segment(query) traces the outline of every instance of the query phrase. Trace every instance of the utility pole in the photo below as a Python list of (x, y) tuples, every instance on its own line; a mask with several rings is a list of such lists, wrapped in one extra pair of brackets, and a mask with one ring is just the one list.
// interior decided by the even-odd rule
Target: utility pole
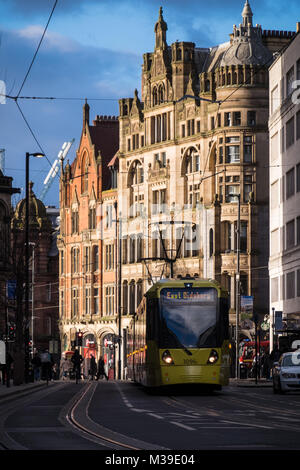
[(183, 230), (180, 242), (176, 251), (175, 257), (173, 257), (173, 227), (176, 224), (180, 224), (184, 227), (184, 226), (190, 224), (193, 230), (196, 224), (194, 222), (180, 221), (174, 221), (173, 216), (171, 221), (159, 221), (151, 223), (148, 225), (156, 224), (160, 225), (164, 225), (168, 224), (171, 225), (172, 229), (171, 245), (170, 252), (170, 256), (168, 255), (163, 239), (161, 230), (159, 230), (159, 234), (164, 254), (164, 256), (144, 258), (140, 259), (143, 261), (155, 261), (157, 260), (164, 261), (170, 265), (170, 277), (173, 278), (174, 276), (174, 265), (177, 261), (184, 236), (184, 229)]
[(238, 199), (238, 216), (236, 233), (237, 235), (237, 259), (236, 280), (236, 378), (239, 379), (239, 328), (240, 306), (240, 194), (235, 195)]
[(235, 280), (236, 288), (235, 292), (236, 306), (236, 326), (235, 343), (236, 349), (235, 376), (237, 380), (239, 377), (239, 328), (240, 306), (240, 193), (238, 194), (232, 193), (227, 196), (234, 197), (238, 197), (238, 215), (236, 231), (236, 250), (237, 256), (236, 275)]
[(122, 278), (122, 221), (120, 213), (118, 217), (118, 204), (116, 200), (114, 204), (115, 212), (115, 233), (116, 245), (115, 243), (116, 251), (116, 275), (117, 293), (118, 302), (117, 300), (118, 322), (118, 380), (121, 380), (121, 369), (122, 365), (121, 358), (121, 347), (122, 325), (121, 298)]

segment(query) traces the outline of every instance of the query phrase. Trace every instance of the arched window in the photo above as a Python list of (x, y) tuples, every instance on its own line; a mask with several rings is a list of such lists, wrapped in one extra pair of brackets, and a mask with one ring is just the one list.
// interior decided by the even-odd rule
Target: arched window
[(211, 257), (213, 255), (214, 247), (214, 237), (213, 231), (212, 227), (209, 231), (209, 256)]
[(93, 249), (93, 265), (94, 271), (100, 270), (99, 269), (99, 248), (98, 246), (94, 246)]
[(136, 281), (132, 280), (129, 285), (129, 312), (130, 314), (134, 314), (135, 312), (136, 301), (135, 294), (135, 282)]
[(143, 283), (141, 279), (139, 279), (137, 283), (137, 305), (138, 307), (141, 301), (142, 301), (143, 295)]
[(199, 151), (194, 147), (190, 147), (186, 152), (182, 164), (182, 176), (184, 177), (185, 185), (185, 192), (184, 190), (185, 198), (185, 203), (191, 205), (194, 209), (200, 202), (200, 180), (201, 176), (200, 171), (200, 156)]
[(129, 262), (131, 263), (135, 263), (136, 261), (136, 240), (135, 235), (131, 235), (129, 239), (130, 253), (130, 258)]
[(81, 192), (83, 193), (88, 192), (88, 186), (89, 168), (89, 162), (88, 155), (85, 154), (85, 155), (82, 160), (81, 171)]
[(209, 80), (205, 80), (205, 92), (209, 92), (210, 90), (210, 81)]
[(163, 85), (161, 85), (159, 86), (158, 95), (158, 100), (159, 104), (163, 103), (164, 101), (164, 89)]
[(157, 89), (155, 86), (153, 89), (152, 96), (152, 100), (153, 106), (156, 106), (158, 102)]
[(77, 247), (73, 248), (72, 247), (71, 254), (71, 269), (72, 273), (78, 273), (79, 271), (79, 248), (75, 248)]
[(129, 314), (128, 313), (128, 283), (126, 279), (123, 283), (123, 299), (122, 301), (123, 305), (123, 309), (122, 313), (125, 315)]
[(71, 218), (71, 224), (72, 234), (78, 233), (79, 229), (79, 216), (78, 211), (72, 211)]
[(176, 54), (176, 60), (181, 60), (182, 58), (182, 53), (181, 49), (177, 49)]

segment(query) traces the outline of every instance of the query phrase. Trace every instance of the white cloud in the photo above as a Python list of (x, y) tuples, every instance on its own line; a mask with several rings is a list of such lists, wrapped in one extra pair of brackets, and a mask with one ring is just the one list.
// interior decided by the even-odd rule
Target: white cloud
[[(43, 47), (49, 48), (58, 49), (62, 52), (73, 52), (78, 49), (79, 45), (73, 40), (59, 33), (47, 31), (44, 38), (43, 43)], [(30, 25), (25, 28), (17, 31), (18, 36), (26, 39), (38, 41), (40, 40), (44, 31), (44, 27), (40, 25)]]

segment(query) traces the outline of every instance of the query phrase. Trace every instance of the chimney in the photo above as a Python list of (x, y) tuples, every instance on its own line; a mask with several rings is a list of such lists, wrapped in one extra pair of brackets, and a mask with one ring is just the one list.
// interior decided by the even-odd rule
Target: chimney
[(296, 32), (299, 33), (300, 29), (300, 22), (297, 22), (296, 25)]

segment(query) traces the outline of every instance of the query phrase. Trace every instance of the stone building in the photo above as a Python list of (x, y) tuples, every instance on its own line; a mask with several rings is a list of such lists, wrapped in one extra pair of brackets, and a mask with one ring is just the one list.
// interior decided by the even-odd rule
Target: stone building
[[(47, 210), (42, 201), (37, 199), (33, 191), (33, 183), (29, 182), (29, 189), (29, 273), (30, 291), (29, 295), (30, 337), (33, 343), (33, 349), (40, 351), (51, 348), (51, 342), (56, 342), (56, 348), (52, 351), (58, 355), (59, 349), (59, 337), (58, 320), (59, 316), (58, 301), (58, 253), (55, 239), (56, 233), (50, 218), (47, 214)], [(11, 228), (12, 236), (12, 247), (20, 275), (19, 281), (22, 285), (24, 281), (25, 232), (26, 208), (26, 201), (24, 197), (17, 205), (12, 220)], [(20, 325), (22, 325), (22, 316), (21, 314)]]
[(272, 310), (282, 312), (288, 329), (300, 329), (300, 103), (300, 95), (299, 91), (300, 79), (300, 47), (299, 22), (298, 25), (298, 33), (288, 47), (279, 55), (270, 68), (270, 116), (269, 121), (270, 143), (270, 255), (269, 263), (270, 283), (270, 313), (272, 316)]
[[(9, 295), (8, 283), (12, 281), (12, 285), (15, 285), (15, 275), (11, 249), (10, 240), (11, 236), (10, 223), (13, 212), (11, 204), (11, 196), (16, 193), (20, 193), (20, 189), (14, 188), (12, 186), (12, 178), (4, 175), (0, 169), (0, 339), (4, 340), (6, 336), (8, 323), (15, 324), (15, 310), (14, 291)], [(11, 343), (9, 349), (13, 348)]]
[(97, 359), (101, 355), (105, 356), (106, 366), (113, 365), (115, 360), (114, 347), (114, 336), (118, 332), (116, 303), (117, 299), (116, 278), (117, 253), (115, 238), (116, 212), (115, 205), (117, 201), (116, 184), (116, 174), (117, 162), (115, 156), (118, 150), (119, 123), (117, 117), (97, 115), (91, 125), (89, 115), (89, 106), (86, 102), (83, 108), (83, 125), (81, 137), (76, 156), (71, 165), (67, 163), (61, 170), (60, 199), (60, 234), (58, 238), (58, 244), (60, 255), (60, 282), (59, 286), (60, 304), (60, 330), (63, 352), (75, 347), (76, 335), (79, 331), (83, 333), (83, 343), (81, 351), (85, 359), (84, 373), (88, 374), (89, 357), (93, 354)]
[[(269, 205), (268, 176), (268, 69), (276, 53), (294, 37), (295, 32), (263, 30), (261, 26), (253, 24), (251, 8), (247, 0), (242, 11), (242, 23), (234, 28), (228, 42), (211, 48), (202, 48), (191, 42), (176, 42), (171, 45), (167, 43), (167, 26), (160, 7), (158, 20), (155, 25), (155, 51), (143, 55), (140, 99), (136, 90), (133, 98), (124, 98), (119, 101), (120, 114), (119, 171), (118, 189), (119, 209), (122, 216), (122, 314), (133, 313), (143, 294), (155, 280), (165, 277), (192, 276), (218, 279), (230, 292), (231, 322), (235, 324), (236, 287), (240, 288), (240, 294), (254, 297), (254, 311), (261, 316), (269, 311), (268, 300)], [(240, 283), (237, 278), (237, 256), (238, 196), (240, 200)]]

